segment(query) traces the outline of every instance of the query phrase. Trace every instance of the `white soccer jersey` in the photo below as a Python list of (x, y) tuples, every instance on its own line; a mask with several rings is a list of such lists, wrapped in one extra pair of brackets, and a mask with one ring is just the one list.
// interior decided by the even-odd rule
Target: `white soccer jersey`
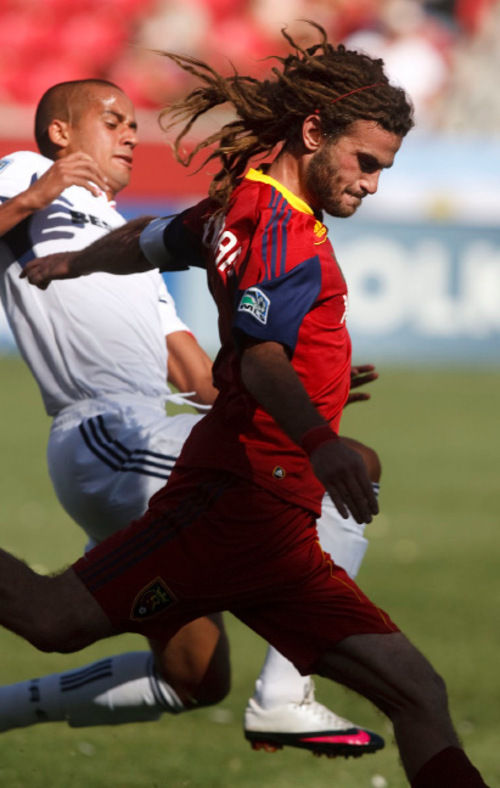
[[(73, 186), (67, 189), (46, 209), (34, 214), (0, 239), (0, 293), (4, 309), (19, 348), (39, 385), (47, 413), (53, 416), (69, 405), (88, 399), (140, 395), (164, 402), (169, 393), (166, 381), (167, 350), (164, 337), (170, 332), (188, 329), (177, 315), (174, 304), (159, 273), (155, 271), (127, 276), (95, 274), (78, 279), (51, 283), (44, 292), (19, 277), (21, 269), (30, 259), (57, 252), (77, 250), (87, 246), (108, 231), (123, 224), (124, 220), (103, 193), (96, 198), (85, 188)], [(52, 165), (52, 161), (38, 154), (24, 151), (9, 155), (0, 161), (0, 198), (2, 202), (25, 190)]]

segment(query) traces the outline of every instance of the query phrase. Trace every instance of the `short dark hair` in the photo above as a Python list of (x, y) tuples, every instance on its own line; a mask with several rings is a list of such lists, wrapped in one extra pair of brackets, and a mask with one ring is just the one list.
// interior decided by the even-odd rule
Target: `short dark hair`
[(85, 102), (81, 99), (89, 94), (93, 87), (100, 86), (110, 87), (121, 90), (117, 85), (106, 80), (94, 79), (84, 79), (58, 83), (47, 90), (39, 101), (36, 111), (34, 132), (37, 145), (41, 153), (50, 158), (54, 158), (54, 146), (49, 138), (48, 129), (53, 120), (57, 119), (68, 122), (77, 122), (82, 106)]

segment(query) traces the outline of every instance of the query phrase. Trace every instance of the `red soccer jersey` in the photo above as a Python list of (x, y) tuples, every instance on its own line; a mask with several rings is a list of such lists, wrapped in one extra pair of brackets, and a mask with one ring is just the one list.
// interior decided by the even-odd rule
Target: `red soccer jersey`
[(206, 200), (182, 214), (167, 226), (164, 237), (170, 256), (189, 264), (193, 262), (192, 254), (202, 258), (208, 275), (209, 286), (218, 308), (221, 349), (214, 364), (214, 381), (220, 393), (211, 411), (194, 429), (179, 458), (178, 466), (222, 468), (247, 477), (279, 496), (319, 513), (324, 489), (314, 475), (307, 456), (257, 403), (241, 383), (238, 344), (242, 335), (283, 344), (288, 350), (292, 364), (318, 411), (337, 430), (350, 385), (351, 345), (345, 322), (347, 307), (347, 288), (324, 226), (308, 205), (271, 177), (251, 169), (234, 191), (226, 215), (214, 214), (214, 202)]

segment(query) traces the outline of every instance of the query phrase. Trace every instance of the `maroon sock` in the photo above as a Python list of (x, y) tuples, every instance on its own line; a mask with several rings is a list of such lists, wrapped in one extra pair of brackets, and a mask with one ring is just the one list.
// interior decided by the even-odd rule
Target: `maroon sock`
[(448, 747), (435, 755), (418, 771), (411, 784), (412, 788), (487, 788), (479, 772), (471, 763), (463, 751), (456, 747)]

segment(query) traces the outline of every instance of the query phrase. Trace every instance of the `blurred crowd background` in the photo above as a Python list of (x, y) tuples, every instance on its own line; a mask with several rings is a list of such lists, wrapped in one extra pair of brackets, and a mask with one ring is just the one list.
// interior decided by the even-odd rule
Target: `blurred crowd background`
[[(158, 53), (167, 50), (200, 58), (225, 75), (234, 69), (263, 79), (274, 64), (269, 55), (287, 55), (289, 48), (281, 33), (283, 26), (301, 47), (316, 43), (319, 35), (301, 20), (311, 19), (326, 28), (330, 40), (384, 59), (391, 81), (404, 87), (413, 100), (417, 125), (399, 151), (396, 166), (384, 173), (376, 199), (370, 199), (349, 223), (327, 219), (351, 294), (349, 325), (358, 360), (500, 365), (500, 89), (500, 0), (0, 0), (0, 156), (19, 149), (33, 149), (33, 116), (36, 103), (47, 87), (64, 80), (95, 77), (113, 80), (129, 94), (138, 109), (140, 137), (131, 184), (120, 197), (119, 206), (125, 216), (174, 213), (205, 194), (211, 174), (210, 167), (196, 172), (204, 157), (198, 158), (188, 172), (175, 162), (158, 121), (158, 111), (197, 85), (189, 75)], [(199, 276), (171, 275), (169, 285), (180, 312), (211, 354), (218, 349), (216, 318), (202, 271)], [(230, 119), (225, 107), (195, 125), (190, 139)], [(14, 345), (0, 311), (0, 349)]]
[(141, 109), (158, 109), (185, 92), (190, 85), (188, 76), (154, 52), (167, 49), (205, 59), (213, 66), (227, 74), (232, 65), (241, 72), (255, 74), (268, 69), (269, 64), (261, 61), (271, 53), (283, 54), (287, 48), (280, 31), (283, 25), (302, 45), (312, 34), (299, 19), (312, 19), (324, 26), (333, 42), (340, 42), (384, 58), (391, 79), (405, 87), (414, 101), (419, 130), (455, 134), (500, 134), (500, 93), (496, 88), (500, 63), (500, 0), (303, 0), (0, 0), (0, 108), (33, 106), (47, 87), (61, 80), (98, 76), (118, 83)]

